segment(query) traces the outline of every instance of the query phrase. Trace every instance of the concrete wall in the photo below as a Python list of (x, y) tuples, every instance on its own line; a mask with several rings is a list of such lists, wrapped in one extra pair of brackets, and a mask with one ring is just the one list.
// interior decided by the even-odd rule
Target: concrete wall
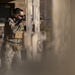
[(53, 34), (54, 38), (53, 42), (54, 48), (54, 53), (56, 57), (56, 59), (54, 61), (58, 63), (54, 63), (57, 65), (57, 69), (56, 73), (59, 75), (72, 75), (69, 73), (71, 73), (70, 58), (70, 54), (71, 56), (70, 51), (70, 47), (71, 43), (70, 45), (71, 40), (70, 33), (70, 0), (55, 0), (51, 1), (53, 2)]
[[(49, 18), (51, 20), (45, 20), (43, 25), (45, 26), (44, 29), (46, 29), (48, 25), (48, 31), (46, 31), (50, 34), (49, 35), (47, 38), (47, 42), (45, 42), (44, 47), (45, 47), (44, 50), (45, 48), (44, 52), (45, 50), (44, 54), (45, 58), (44, 58), (46, 61), (45, 66), (46, 64), (46, 75), (48, 74), (49, 75), (74, 75), (75, 73), (74, 74), (74, 69), (75, 67), (73, 67), (74, 65), (74, 63), (72, 63), (74, 59), (71, 59), (75, 56), (73, 52), (75, 51), (73, 50), (71, 50), (71, 35), (72, 34), (72, 36), (74, 36), (72, 39), (74, 39), (75, 37), (74, 34), (70, 32), (72, 28), (72, 31), (73, 32), (74, 32), (74, 28), (75, 26), (72, 27), (71, 29), (71, 26), (71, 5), (70, 0), (43, 0), (41, 4), (42, 4), (42, 8), (43, 10), (41, 11), (45, 17), (45, 18)], [(74, 10), (72, 10), (72, 14), (74, 14), (75, 13), (74, 9), (75, 10), (74, 8), (75, 6), (74, 4), (75, 0), (72, 5), (72, 6)], [(74, 24), (75, 25), (75, 21), (73, 19), (73, 26)], [(72, 43), (73, 49), (74, 47), (74, 43)], [(72, 16), (75, 20), (75, 16), (73, 15)], [(49, 38), (51, 38), (52, 36), (51, 42)]]
[(53, 28), (54, 38), (55, 48), (55, 52), (58, 54), (62, 54), (65, 48), (65, 51), (69, 46), (70, 48), (69, 44), (70, 46), (70, 1), (68, 0), (53, 0)]
[[(47, 58), (49, 63), (48, 68), (50, 65), (50, 68), (48, 74), (55, 75), (73, 75), (72, 71), (72, 67), (71, 64), (72, 66), (71, 59), (71, 36), (70, 32), (71, 34), (70, 29), (71, 29), (70, 26), (71, 25), (70, 22), (71, 18), (70, 20), (70, 0), (52, 0), (52, 12), (53, 18), (52, 16), (53, 26), (52, 24), (53, 32), (53, 37), (52, 44), (53, 48), (49, 49), (49, 51), (47, 51)], [(47, 45), (51, 46), (48, 44), (47, 44)]]
[(75, 0), (70, 0), (71, 4), (71, 40), (72, 38), (71, 43), (71, 62), (72, 60), (71, 65), (72, 71), (72, 75), (75, 75)]

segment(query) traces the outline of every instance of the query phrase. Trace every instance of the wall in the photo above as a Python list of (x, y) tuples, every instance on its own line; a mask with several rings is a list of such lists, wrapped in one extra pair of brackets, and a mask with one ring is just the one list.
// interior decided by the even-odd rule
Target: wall
[[(68, 47), (69, 47), (70, 39), (70, 1), (68, 0), (53, 0), (53, 28), (54, 32), (53, 30), (54, 34), (54, 38), (55, 46), (55, 52), (58, 53), (58, 54), (63, 52), (65, 50), (62, 50)], [(59, 50), (60, 50), (60, 51), (59, 52)]]
[(71, 40), (70, 33), (70, 0), (53, 0), (53, 34), (54, 38), (53, 42), (54, 46), (54, 51), (55, 55), (57, 58), (56, 57), (57, 61), (58, 66), (57, 64), (57, 66), (58, 70), (57, 68), (58, 74), (59, 75), (70, 75), (71, 71), (70, 73), (71, 70), (70, 65), (69, 61), (70, 63), (70, 59), (69, 59), (71, 54), (70, 53), (70, 44)]
[[(71, 60), (73, 56), (74, 59), (74, 53), (72, 56), (71, 46), (71, 12), (70, 14), (71, 10), (71, 5), (70, 0), (42, 0), (44, 1), (40, 0), (43, 2), (41, 2), (41, 6), (43, 6), (40, 8), (44, 10), (41, 11), (46, 19), (51, 19), (49, 20), (45, 20), (43, 24), (44, 28), (42, 29), (46, 30), (46, 31), (48, 35), (47, 38), (47, 39), (44, 45), (44, 54), (45, 58), (44, 56), (45, 62), (44, 60), (46, 67), (45, 65), (47, 72), (46, 70), (46, 74), (51, 75), (49, 74), (54, 75), (73, 75), (73, 71), (72, 67), (74, 66), (74, 64), (72, 65), (72, 61), (74, 60)], [(72, 43), (73, 47), (75, 46)], [(74, 27), (73, 29), (72, 31), (74, 31)], [(74, 15), (72, 16), (73, 18), (74, 16)], [(47, 31), (46, 29), (48, 27)], [(73, 33), (72, 37), (74, 35)], [(73, 7), (75, 7), (74, 5)], [(75, 13), (74, 11), (73, 13)]]
[[(46, 56), (48, 60), (47, 61), (49, 62), (49, 66), (48, 64), (47, 69), (50, 65), (50, 69), (48, 69), (48, 70), (51, 75), (72, 75), (72, 68), (71, 63), (72, 65), (71, 60), (71, 36), (70, 32), (71, 34), (70, 29), (71, 29), (70, 26), (71, 25), (70, 22), (71, 18), (70, 20), (70, 0), (52, 0), (52, 14), (53, 18), (52, 16), (53, 26), (52, 24), (53, 37), (52, 44), (53, 48), (49, 48), (49, 51), (47, 51), (47, 56)], [(48, 45), (50, 46), (51, 45), (47, 44)]]
[(75, 75), (75, 0), (70, 0), (71, 4), (71, 40), (72, 38), (71, 43), (71, 65), (72, 71), (72, 75)]

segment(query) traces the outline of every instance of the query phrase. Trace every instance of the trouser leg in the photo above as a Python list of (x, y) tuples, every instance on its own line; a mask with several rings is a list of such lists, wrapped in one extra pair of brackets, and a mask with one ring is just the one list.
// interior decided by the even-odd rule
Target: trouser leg
[(14, 55), (13, 62), (13, 64), (12, 65), (16, 67), (17, 65), (21, 65), (21, 51), (16, 51)]
[(16, 51), (14, 55), (14, 57), (13, 61), (12, 66), (14, 73), (14, 74), (19, 75), (21, 72), (21, 63), (22, 65), (21, 58), (21, 51)]
[[(5, 73), (3, 74), (8, 75), (11, 70), (11, 65), (14, 55), (13, 49), (12, 48), (10, 44), (8, 43), (4, 44), (3, 44), (1, 52), (1, 67), (2, 73)], [(4, 46), (4, 47), (3, 48), (3, 46)]]

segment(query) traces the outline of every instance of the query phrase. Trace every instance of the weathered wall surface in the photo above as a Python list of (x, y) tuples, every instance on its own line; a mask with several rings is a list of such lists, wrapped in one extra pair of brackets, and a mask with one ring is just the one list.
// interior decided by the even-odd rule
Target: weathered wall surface
[[(52, 10), (51, 12), (48, 8), (50, 7), (50, 4), (47, 4), (51, 1), (49, 0), (44, 1), (47, 2), (46, 7), (47, 11), (44, 11), (48, 14), (45, 16), (53, 19), (52, 20), (53, 23), (51, 24), (52, 23), (49, 21), (46, 22), (46, 26), (48, 25), (50, 25), (48, 26), (52, 25), (51, 28), (52, 26), (52, 29), (53, 33), (52, 31), (53, 38), (51, 43), (52, 43), (52, 47), (51, 48), (47, 48), (49, 46), (51, 46), (51, 45), (50, 43), (46, 43), (47, 46), (46, 48), (47, 52), (46, 50), (46, 58), (49, 60), (46, 60), (50, 63), (49, 64), (47, 67), (51, 66), (50, 67), (50, 69), (48, 69), (50, 73), (48, 74), (57, 75), (71, 75), (72, 71), (70, 64), (71, 62), (70, 63), (71, 56), (70, 58), (71, 54), (70, 51), (71, 53), (70, 44), (71, 46), (70, 42), (71, 44), (70, 28), (70, 0), (52, 0), (52, 4), (51, 8), (52, 6)], [(52, 18), (50, 15), (50, 13), (52, 13)], [(50, 42), (49, 38), (48, 41)], [(49, 29), (48, 31), (50, 32)]]
[[(46, 33), (46, 41), (44, 41), (44, 48), (43, 52), (44, 60), (47, 55), (47, 52), (49, 56), (50, 55), (50, 54), (53, 50), (52, 51), (52, 46), (53, 34), (52, 29), (53, 25), (52, 18), (52, 0), (41, 0), (40, 3), (40, 7), (41, 9), (40, 10), (41, 14), (44, 18), (44, 20), (41, 25), (41, 31), (45, 31)], [(49, 57), (49, 58), (50, 58), (51, 57)]]
[(53, 41), (54, 49), (54, 53), (56, 56), (56, 60), (53, 61), (57, 61), (57, 65), (56, 63), (57, 67), (57, 74), (60, 75), (71, 75), (70, 72), (71, 74), (71, 70), (70, 66), (71, 68), (70, 63), (70, 54), (71, 56), (70, 51), (70, 47), (71, 43), (70, 45), (71, 40), (70, 33), (70, 0), (54, 0), (52, 1), (53, 7), (53, 12), (52, 10), (53, 16), (53, 34), (54, 40)]
[(64, 50), (65, 48), (65, 52), (70, 46), (69, 47), (70, 43), (70, 1), (68, 0), (53, 0), (53, 28), (54, 38), (55, 48), (55, 52), (58, 54), (62, 54), (62, 51), (64, 54)]
[(75, 0), (70, 0), (71, 4), (71, 40), (72, 38), (71, 43), (71, 53), (70, 51), (71, 55), (71, 62), (72, 74), (70, 75), (75, 75)]

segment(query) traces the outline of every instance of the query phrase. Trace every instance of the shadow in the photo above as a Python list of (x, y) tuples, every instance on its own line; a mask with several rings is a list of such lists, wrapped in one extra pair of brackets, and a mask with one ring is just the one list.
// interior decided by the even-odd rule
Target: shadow
[(16, 1), (14, 0), (0, 0), (0, 3), (7, 3), (12, 1)]

